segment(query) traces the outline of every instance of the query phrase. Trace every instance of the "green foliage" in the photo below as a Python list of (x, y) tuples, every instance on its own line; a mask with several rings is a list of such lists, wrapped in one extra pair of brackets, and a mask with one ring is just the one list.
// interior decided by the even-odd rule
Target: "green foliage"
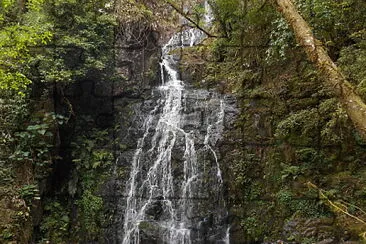
[(87, 233), (88, 237), (92, 239), (96, 237), (100, 232), (100, 224), (103, 220), (102, 216), (103, 204), (103, 200), (100, 196), (96, 196), (95, 193), (91, 192), (91, 188), (83, 191), (81, 198), (77, 202), (80, 211), (80, 215), (79, 220), (81, 224), (81, 228), (83, 233)]
[(234, 177), (232, 180), (232, 184), (237, 192), (235, 192), (244, 198), (248, 201), (255, 200), (260, 197), (263, 190), (259, 184), (254, 180), (259, 176), (260, 172), (259, 158), (254, 154), (248, 152), (241, 155), (240, 159), (236, 160), (232, 165), (231, 169)]
[(347, 79), (351, 82), (356, 85), (357, 90), (364, 100), (366, 100), (366, 72), (364, 68), (366, 64), (366, 28), (364, 29), (352, 34), (351, 37), (355, 44), (346, 47), (341, 50), (340, 57), (338, 60), (343, 73), (347, 76)]
[(14, 16), (9, 14), (10, 9), (16, 9), (18, 3), (14, 1), (6, 1), (3, 5), (3, 11), (0, 11), (0, 20), (2, 27), (0, 30), (0, 90), (10, 90), (17, 93), (22, 96), (25, 96), (27, 87), (32, 81), (27, 75), (29, 72), (30, 48), (39, 45), (47, 44), (52, 38), (51, 26), (47, 21), (46, 17), (42, 11), (43, 1), (28, 1), (27, 5), (28, 9), (27, 11)]
[(289, 166), (282, 164), (283, 170), (281, 172), (282, 175), (281, 176), (282, 179), (285, 180), (288, 178), (290, 178), (294, 180), (300, 175), (303, 174), (303, 170), (298, 166)]
[(257, 219), (256, 216), (251, 216), (246, 218), (240, 223), (244, 230), (245, 230), (245, 234), (249, 240), (259, 241), (263, 238), (265, 229), (261, 220)]
[[(98, 191), (101, 184), (103, 184), (105, 178), (114, 159), (110, 151), (108, 151), (109, 135), (106, 130), (99, 130), (95, 128), (84, 131), (78, 127), (80, 133), (72, 144), (72, 155), (74, 165), (74, 169), (68, 183), (68, 187), (64, 188), (64, 194), (68, 194), (74, 200), (73, 202), (59, 201), (53, 198), (47, 199), (48, 203), (45, 208), (46, 212), (41, 225), (42, 237), (42, 241), (49, 241), (53, 243), (65, 243), (95, 240), (99, 240), (101, 233), (101, 227), (104, 220), (103, 216), (104, 206), (103, 200)], [(71, 212), (70, 203), (77, 208), (77, 214), (71, 222), (69, 217)]]
[(295, 143), (297, 142), (302, 143), (309, 143), (313, 142), (314, 138), (317, 138), (317, 130), (319, 123), (319, 115), (316, 109), (312, 109), (308, 110), (302, 110), (298, 112), (292, 114), (278, 124), (275, 135), (279, 138), (283, 140), (287, 139)]
[(204, 22), (205, 8), (203, 4), (198, 4), (193, 7), (193, 14), (195, 18), (196, 23), (201, 24), (199, 25), (203, 25), (205, 24)]
[[(360, 164), (365, 159), (365, 152), (360, 139), (352, 132), (353, 128), (345, 112), (329, 89), (321, 85), (319, 77), (313, 66), (306, 62), (306, 58), (294, 41), (294, 37), (287, 24), (270, 5), (270, 1), (232, 0), (234, 1), (216, 1), (213, 5), (216, 21), (216, 29), (222, 38), (207, 43), (210, 47), (213, 61), (208, 64), (203, 79), (213, 87), (217, 84), (224, 84), (226, 91), (236, 92), (242, 110), (237, 123), (240, 128), (238, 144), (244, 143), (235, 149), (235, 155), (229, 156), (230, 172), (229, 192), (231, 198), (237, 200), (233, 208), (243, 212), (245, 216), (240, 223), (247, 242), (265, 239), (267, 235), (271, 241), (283, 238), (283, 228), (286, 219), (320, 219), (332, 216), (329, 208), (320, 202), (314, 192), (309, 192), (305, 186), (306, 181), (318, 182), (327, 187), (329, 194), (358, 202), (354, 205), (366, 206), (364, 200), (356, 195), (364, 196), (365, 181), (361, 175), (350, 175), (350, 171), (355, 174), (365, 167)], [(326, 48), (332, 59), (337, 62), (346, 76), (356, 87), (356, 91), (366, 99), (365, 94), (365, 50), (366, 2), (361, 0), (297, 0), (296, 4), (318, 38)], [(257, 138), (261, 136), (261, 130), (253, 131), (253, 117), (258, 115), (262, 118), (270, 118), (270, 124), (263, 126), (269, 133), (270, 146)], [(306, 238), (301, 234), (293, 239), (301, 243), (321, 241), (317, 236)], [(262, 205), (258, 199), (269, 199), (273, 204)]]
[(226, 1), (222, 0), (212, 2), (213, 12), (215, 16), (217, 35), (223, 37), (213, 40), (210, 45), (214, 63), (209, 63), (210, 67), (205, 71), (208, 73), (206, 81), (210, 83), (217, 83), (224, 84), (227, 91), (231, 91), (241, 95), (245, 88), (251, 87), (257, 82), (260, 77), (260, 71), (258, 68), (261, 64), (265, 65), (267, 62), (264, 58), (266, 55), (266, 49), (261, 47), (268, 46), (269, 38), (268, 34), (271, 30), (272, 22), (276, 17), (275, 12), (268, 3), (267, 1), (238, 0)]
[(0, 237), (1, 239), (5, 241), (11, 241), (13, 239), (14, 235), (10, 229), (5, 229), (1, 232)]
[(293, 43), (294, 41), (294, 36), (287, 23), (281, 16), (279, 16), (272, 22), (272, 26), (269, 39), (269, 47), (266, 51), (266, 60), (269, 62), (279, 62), (277, 61), (282, 60), (286, 59), (286, 50), (288, 49), (289, 45)]
[(313, 27), (315, 35), (319, 38), (326, 44), (334, 47), (344, 45), (353, 33), (365, 27), (365, 21), (358, 21), (364, 16), (366, 3), (361, 0), (343, 0), (339, 1), (323, 0), (314, 0), (310, 1), (306, 0), (297, 0), (298, 5), (302, 13), (309, 22), (312, 27)]
[(90, 131), (87, 131), (76, 138), (72, 145), (73, 149), (72, 152), (73, 162), (75, 165), (76, 174), (74, 177), (78, 177), (78, 186), (69, 188), (70, 194), (74, 196), (73, 188), (78, 189), (78, 199), (76, 203), (79, 211), (78, 222), (79, 235), (82, 240), (89, 240), (98, 239), (101, 229), (101, 225), (103, 221), (103, 199), (98, 194), (99, 186), (103, 183), (110, 166), (114, 160), (113, 155), (107, 146), (110, 142), (109, 134), (107, 130), (99, 130), (94, 128)]
[(67, 209), (64, 204), (60, 202), (56, 199), (52, 199), (52, 201), (47, 202), (44, 208), (47, 214), (43, 217), (40, 229), (43, 237), (42, 242), (45, 243), (49, 242), (52, 243), (66, 243), (69, 235), (70, 219)]
[(113, 159), (113, 156), (111, 152), (103, 148), (98, 148), (98, 146), (103, 144), (108, 136), (108, 131), (102, 130), (93, 129), (90, 135), (83, 135), (77, 138), (75, 142), (71, 143), (74, 148), (73, 153), (73, 162), (75, 163), (78, 170), (87, 169), (87, 170), (91, 169), (91, 170), (100, 168), (104, 169), (108, 167), (111, 163)]
[[(2, 187), (0, 194), (11, 200), (20, 195), (30, 206), (33, 200), (38, 199), (37, 184), (36, 180), (44, 179), (49, 173), (51, 164), (56, 157), (54, 149), (59, 126), (67, 121), (64, 117), (49, 112), (49, 101), (53, 99), (50, 94), (63, 94), (64, 85), (54, 83), (68, 83), (91, 78), (100, 78), (113, 76), (114, 68), (114, 51), (111, 47), (114, 43), (114, 29), (116, 22), (110, 1), (91, 1), (57, 0), (52, 1), (36, 0), (21, 1), (5, 0), (0, 2), (0, 135), (0, 172)], [(69, 227), (66, 219), (67, 211), (60, 201), (57, 205), (48, 204), (42, 230), (46, 239), (53, 243), (62, 243)], [(91, 153), (90, 169), (98, 169), (106, 166), (111, 156), (106, 151), (97, 149)], [(30, 241), (23, 232), (17, 231), (11, 238), (22, 243), (26, 243)], [(27, 212), (23, 211), (11, 224), (20, 225), (25, 222), (23, 218)], [(62, 215), (51, 213), (53, 211), (63, 211)], [(29, 224), (24, 232), (33, 227)], [(14, 177), (22, 178), (14, 182)], [(45, 109), (36, 108), (45, 105)], [(0, 206), (7, 208), (11, 206)]]
[(321, 155), (321, 152), (320, 152), (314, 148), (304, 148), (296, 150), (296, 155), (299, 161), (303, 163), (310, 164), (317, 164), (321, 163), (323, 159), (323, 155)]
[(22, 242), (22, 236), (26, 236), (27, 228), (23, 226), (28, 224), (29, 216), (29, 209), (27, 209), (23, 200), (19, 199), (20, 195), (19, 189), (25, 184), (30, 184), (31, 182), (25, 182), (17, 185), (15, 180), (16, 176), (15, 171), (16, 166), (9, 157), (14, 151), (14, 132), (22, 127), (22, 123), (28, 115), (27, 105), (25, 97), (20, 97), (15, 95), (9, 90), (0, 90), (0, 150), (0, 194), (2, 197), (2, 201), (0, 203), (2, 218), (0, 222), (0, 243), (6, 243), (16, 241)]
[(292, 192), (288, 190), (282, 189), (284, 190), (279, 191), (276, 195), (277, 198), (280, 203), (284, 204), (288, 204), (292, 200), (293, 196)]
[(40, 199), (39, 194), (38, 186), (34, 184), (29, 184), (31, 185), (24, 185), (19, 191), (20, 196), (27, 202), (30, 203), (33, 201), (31, 200), (38, 200)]
[[(0, 103), (0, 124), (2, 125), (1, 130), (2, 140), (1, 138), (0, 145), (3, 147), (8, 147), (10, 142), (14, 136), (14, 131), (20, 127), (24, 120), (28, 115), (28, 108), (25, 97), (14, 97), (12, 93), (8, 91), (0, 91), (1, 96)], [(3, 150), (0, 150), (0, 154), (2, 157), (6, 157), (6, 155), (1, 153), (9, 153), (7, 149), (3, 148)]]
[(278, 191), (276, 195), (279, 206), (282, 210), (282, 214), (285, 216), (291, 216), (310, 218), (323, 217), (327, 217), (330, 213), (323, 204), (321, 204), (315, 197), (307, 199), (307, 196), (296, 196), (294, 192), (285, 188)]
[[(97, 3), (70, 1), (61, 1), (46, 2), (39, 0), (27, 1), (27, 10), (4, 19), (3, 27), (0, 31), (0, 89), (10, 89), (24, 96), (28, 85), (32, 82), (70, 82), (78, 78), (84, 77), (94, 72), (105, 70), (110, 65), (111, 55), (110, 46), (113, 42), (113, 29), (115, 25), (115, 19), (112, 14), (107, 13), (108, 8), (104, 7), (108, 1), (101, 1)], [(3, 15), (7, 15), (10, 8), (18, 7), (16, 1), (7, 1), (4, 5)], [(58, 49), (38, 48), (47, 44)]]
[(121, 24), (130, 23), (146, 23), (151, 22), (154, 17), (154, 13), (147, 6), (147, 5), (136, 1), (130, 0), (120, 0), (117, 2), (116, 9), (116, 13), (117, 17), (121, 23)]
[(45, 7), (48, 17), (53, 24), (54, 34), (55, 37), (50, 44), (58, 48), (45, 50), (33, 56), (31, 61), (33, 69), (34, 78), (43, 82), (61, 82), (68, 83), (80, 79), (84, 79), (91, 76), (94, 77), (97, 73), (104, 74), (111, 70), (113, 59), (112, 60), (113, 53), (111, 47), (113, 40), (113, 31), (116, 24), (115, 19), (106, 5), (109, 1), (87, 2), (82, 3), (75, 1), (66, 1), (60, 0), (47, 4)]
[(35, 118), (23, 131), (15, 132), (13, 142), (15, 144), (15, 148), (10, 158), (14, 161), (20, 163), (30, 162), (34, 165), (35, 171), (35, 175), (38, 179), (48, 175), (49, 166), (52, 162), (52, 150), (53, 146), (52, 140), (54, 135), (52, 131), (54, 128), (55, 124), (62, 124), (64, 120), (64, 117), (60, 115), (56, 115), (52, 113), (46, 113), (43, 117), (39, 118)]
[(322, 102), (319, 106), (319, 112), (321, 117), (324, 121), (324, 124), (321, 129), (321, 137), (323, 144), (328, 145), (341, 144), (344, 139), (345, 133), (348, 129), (349, 125), (348, 117), (345, 111), (341, 107), (339, 103), (333, 98), (332, 99), (328, 99)]

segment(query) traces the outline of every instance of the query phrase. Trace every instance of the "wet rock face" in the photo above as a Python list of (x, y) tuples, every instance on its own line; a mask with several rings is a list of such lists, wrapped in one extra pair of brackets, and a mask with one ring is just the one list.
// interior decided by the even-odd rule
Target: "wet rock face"
[[(218, 170), (216, 160), (220, 160), (220, 155), (217, 150), (217, 146), (222, 142), (222, 134), (225, 128), (232, 125), (237, 112), (233, 98), (229, 96), (220, 97), (217, 93), (201, 90), (195, 90), (187, 87), (182, 97), (183, 109), (181, 113), (180, 127), (184, 132), (176, 134), (175, 143), (171, 153), (172, 174), (174, 178), (175, 193), (171, 196), (178, 199), (172, 199), (175, 204), (180, 204), (179, 194), (181, 181), (184, 177), (183, 167), (187, 148), (186, 133), (195, 140), (194, 146), (199, 167), (203, 175), (196, 183), (197, 192), (192, 197), (190, 205), (196, 206), (189, 217), (192, 224), (190, 227), (193, 243), (216, 243), (223, 238), (223, 233), (219, 234), (219, 229), (226, 224), (224, 218), (213, 217), (219, 213), (223, 216), (226, 214), (222, 200), (224, 192), (219, 187), (217, 180)], [(126, 183), (129, 177), (139, 138), (146, 137), (142, 150), (146, 153), (153, 148), (154, 138), (158, 124), (163, 112), (161, 97), (163, 92), (156, 89), (152, 91), (151, 99), (129, 104), (118, 108), (117, 120), (120, 119), (119, 126), (120, 130), (116, 137), (119, 144), (122, 144), (125, 149), (120, 152), (116, 165), (116, 172), (124, 172), (110, 181), (110, 185), (116, 185), (110, 198), (110, 205), (114, 210), (114, 222), (108, 232), (109, 236), (114, 235), (113, 240), (119, 243), (123, 241), (123, 225), (126, 206)], [(161, 236), (164, 231), (156, 222), (168, 217), (162, 195), (157, 194), (150, 206), (146, 209), (145, 214), (150, 221), (140, 222), (140, 237), (141, 243), (160, 243), (164, 241)], [(139, 175), (143, 178), (160, 152), (157, 151), (143, 154), (139, 160), (144, 164)], [(154, 110), (156, 115), (152, 117), (150, 129), (146, 129), (146, 121)], [(219, 113), (223, 113), (222, 122), (217, 121)], [(141, 192), (141, 198), (147, 197), (147, 192)], [(172, 133), (169, 137), (173, 137)], [(213, 153), (214, 149), (217, 153)]]
[(335, 238), (338, 234), (337, 235), (338, 230), (334, 227), (334, 218), (323, 218), (321, 219), (294, 219), (287, 222), (284, 227), (284, 236), (288, 237), (292, 237), (294, 239), (301, 237), (302, 238), (312, 238), (317, 237), (317, 239), (324, 240), (320, 243), (335, 243)]
[[(120, 93), (113, 92), (115, 116), (115, 139), (119, 149), (116, 154), (118, 157), (110, 180), (105, 184), (104, 197), (107, 208), (111, 210), (111, 222), (106, 229), (106, 235), (110, 243), (128, 243), (133, 240), (142, 243), (225, 243), (227, 228), (222, 173), (219, 163), (220, 157), (218, 146), (222, 141), (224, 130), (232, 127), (237, 111), (234, 97), (225, 96), (206, 90), (198, 90), (178, 80), (179, 74), (173, 80), (171, 67), (165, 67), (162, 77), (171, 77), (164, 86), (154, 86), (154, 82), (147, 82), (142, 74), (146, 65), (146, 59), (140, 56), (141, 50), (136, 48), (123, 50), (119, 54), (121, 67), (117, 71), (125, 74), (126, 78), (119, 89)], [(136, 52), (142, 63), (132, 62), (126, 59)], [(171, 61), (172, 67), (179, 61), (179, 56), (174, 56)]]

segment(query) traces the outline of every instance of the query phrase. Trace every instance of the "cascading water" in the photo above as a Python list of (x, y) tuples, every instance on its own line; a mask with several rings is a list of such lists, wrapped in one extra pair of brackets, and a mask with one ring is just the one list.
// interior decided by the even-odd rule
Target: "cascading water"
[(179, 78), (179, 74), (176, 68), (178, 57), (169, 53), (173, 50), (185, 46), (191, 46), (199, 42), (204, 38), (204, 33), (194, 28), (175, 34), (163, 48), (161, 66), (162, 84), (155, 92), (155, 96), (159, 97), (145, 119), (142, 128), (143, 134), (137, 143), (137, 148), (134, 153), (129, 178), (126, 184), (126, 201), (123, 219), (122, 244), (137, 243), (165, 243), (170, 244), (211, 243), (229, 243), (229, 228), (225, 221), (226, 213), (222, 189), (223, 180), (218, 155), (215, 149), (224, 129), (224, 121), (226, 105), (224, 99), (215, 93), (203, 90), (195, 90), (187, 86)]

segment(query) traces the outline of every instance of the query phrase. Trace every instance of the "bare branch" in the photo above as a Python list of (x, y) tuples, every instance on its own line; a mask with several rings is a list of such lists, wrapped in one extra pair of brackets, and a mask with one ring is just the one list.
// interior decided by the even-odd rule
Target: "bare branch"
[(166, 0), (167, 4), (168, 4), (176, 11), (187, 20), (191, 23), (198, 29), (202, 31), (204, 33), (209, 37), (213, 37), (216, 38), (219, 37), (210, 33), (199, 25), (199, 24), (187, 15), (184, 11), (179, 8), (173, 3), (169, 0)]

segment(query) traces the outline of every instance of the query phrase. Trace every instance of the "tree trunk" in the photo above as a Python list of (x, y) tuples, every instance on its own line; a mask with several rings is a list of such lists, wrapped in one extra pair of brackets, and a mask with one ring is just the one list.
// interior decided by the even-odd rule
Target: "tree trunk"
[(315, 64), (319, 72), (323, 77), (325, 83), (331, 87), (340, 101), (343, 107), (356, 128), (364, 139), (366, 140), (366, 105), (355, 91), (355, 89), (353, 85), (349, 83), (329, 56), (321, 44), (321, 42), (314, 37), (310, 27), (297, 10), (291, 0), (272, 0), (272, 1), (276, 8), (280, 11), (287, 22), (293, 30), (297, 41), (304, 49), (310, 61)]

